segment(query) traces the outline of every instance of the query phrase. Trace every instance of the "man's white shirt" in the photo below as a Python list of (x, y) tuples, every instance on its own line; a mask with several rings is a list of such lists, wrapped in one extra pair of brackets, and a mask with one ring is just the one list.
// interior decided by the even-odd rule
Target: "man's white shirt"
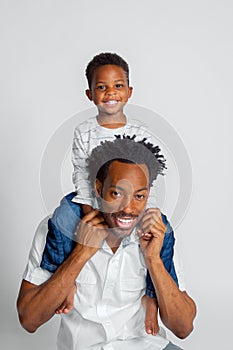
[[(139, 244), (137, 235), (133, 233), (128, 237), (124, 239), (114, 255), (105, 240), (102, 246), (97, 252), (84, 266), (76, 280), (77, 289), (74, 299), (74, 308), (67, 314), (61, 316), (61, 322), (57, 342), (58, 350), (132, 350), (157, 350), (164, 349), (168, 343), (165, 332), (161, 327), (159, 334), (155, 336), (146, 334), (144, 324), (145, 314), (141, 303), (141, 299), (145, 292), (147, 270)], [(23, 279), (34, 284), (38, 285), (51, 278), (51, 273), (39, 267), (46, 240), (48, 217), (40, 223), (35, 235), (29, 257), (28, 263), (24, 272)], [(184, 280), (182, 267), (176, 253), (174, 253), (174, 263), (181, 290), (185, 290)]]

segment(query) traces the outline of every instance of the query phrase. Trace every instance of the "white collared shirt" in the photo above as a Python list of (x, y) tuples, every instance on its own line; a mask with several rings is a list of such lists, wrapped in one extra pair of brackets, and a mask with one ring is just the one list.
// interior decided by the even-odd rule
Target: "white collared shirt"
[[(59, 350), (108, 350), (148, 350), (157, 350), (164, 349), (168, 343), (163, 328), (157, 336), (147, 335), (144, 329), (144, 321), (145, 315), (141, 302), (141, 298), (145, 292), (145, 288), (146, 266), (139, 246), (138, 237), (133, 233), (123, 240), (120, 246), (114, 255), (105, 240), (102, 246), (92, 258), (85, 264), (76, 281), (77, 289), (74, 299), (74, 309), (65, 315), (62, 315), (57, 344)], [(40, 264), (41, 258), (44, 248), (47, 229), (47, 218), (42, 221), (37, 229), (30, 253), (28, 263), (23, 276), (24, 279), (36, 285), (40, 284), (47, 280), (51, 275), (49, 272), (40, 268)], [(178, 277), (181, 277), (178, 265), (175, 266)], [(180, 289), (185, 289), (183, 283), (179, 279)]]

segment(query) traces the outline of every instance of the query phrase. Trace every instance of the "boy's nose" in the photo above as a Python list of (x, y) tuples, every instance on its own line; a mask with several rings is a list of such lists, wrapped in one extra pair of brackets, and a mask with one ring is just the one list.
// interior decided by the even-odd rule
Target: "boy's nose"
[(113, 88), (108, 88), (106, 92), (107, 95), (112, 96), (110, 95), (115, 95), (116, 93), (115, 89)]

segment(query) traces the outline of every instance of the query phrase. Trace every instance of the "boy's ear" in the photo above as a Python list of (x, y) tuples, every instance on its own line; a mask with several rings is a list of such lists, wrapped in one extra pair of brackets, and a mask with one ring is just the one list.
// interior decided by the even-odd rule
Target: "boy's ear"
[(93, 100), (92, 95), (92, 93), (90, 89), (86, 89), (85, 94), (86, 92), (86, 95), (91, 102)]
[(102, 184), (100, 180), (98, 179), (96, 179), (95, 182), (95, 191), (96, 197), (101, 197), (102, 195)]
[(129, 99), (132, 95), (133, 91), (133, 87), (130, 86), (129, 88), (128, 97)]

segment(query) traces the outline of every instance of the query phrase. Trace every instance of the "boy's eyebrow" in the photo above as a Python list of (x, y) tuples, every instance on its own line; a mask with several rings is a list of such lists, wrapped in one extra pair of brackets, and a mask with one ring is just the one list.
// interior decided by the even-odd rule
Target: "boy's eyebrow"
[[(96, 85), (99, 84), (104, 84), (107, 82), (105, 81), (98, 81), (97, 80)], [(114, 80), (114, 82), (124, 82), (124, 80), (122, 79), (118, 79)]]

